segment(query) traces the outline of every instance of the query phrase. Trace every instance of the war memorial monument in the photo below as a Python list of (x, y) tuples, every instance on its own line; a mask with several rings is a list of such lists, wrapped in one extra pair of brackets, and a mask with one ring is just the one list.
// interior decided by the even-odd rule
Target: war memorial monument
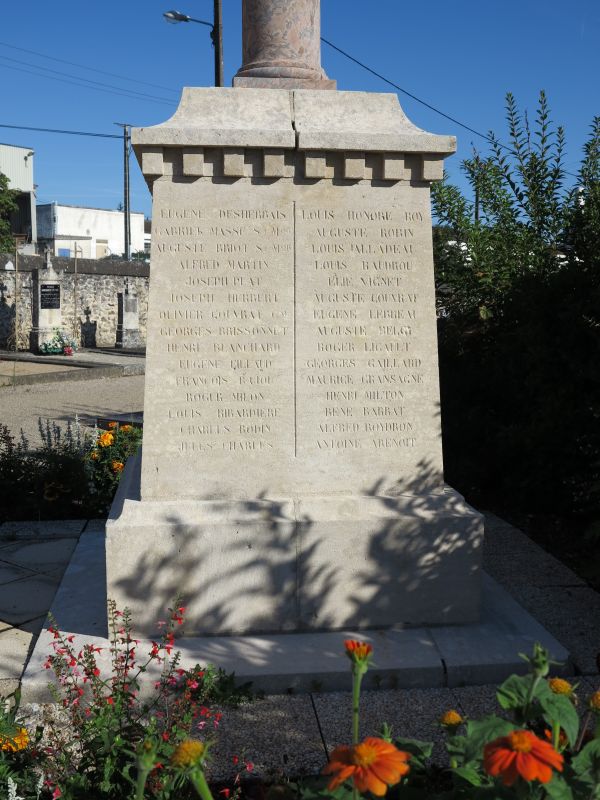
[(175, 116), (161, 125), (132, 131), (133, 146), (153, 196), (153, 229), (143, 441), (140, 470), (131, 465), (107, 526), (107, 595), (132, 609), (135, 621), (148, 631), (176, 593), (188, 605), (187, 635), (252, 634), (474, 622), (480, 614), (482, 518), (443, 482), (429, 183), (442, 177), (444, 158), (455, 151), (455, 138), (423, 132), (407, 119), (394, 94), (337, 91), (320, 66), (319, 0), (244, 0), (243, 63), (230, 88), (185, 88)]

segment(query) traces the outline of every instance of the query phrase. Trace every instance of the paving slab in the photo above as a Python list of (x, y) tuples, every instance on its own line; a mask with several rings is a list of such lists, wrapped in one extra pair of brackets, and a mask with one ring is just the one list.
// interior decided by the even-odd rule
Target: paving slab
[(35, 574), (35, 575), (5, 584), (0, 586), (0, 616), (2, 620), (16, 626), (29, 621), (47, 612), (50, 607), (59, 584), (58, 580), (49, 576)]
[(40, 540), (48, 538), (62, 538), (79, 537), (86, 524), (87, 520), (61, 520), (39, 521), (8, 521), (0, 524), (0, 544), (17, 539), (31, 539)]
[(549, 651), (552, 658), (564, 665), (562, 672), (570, 674), (569, 652), (537, 621), (528, 613), (496, 582), (484, 574), (482, 600), (482, 619), (480, 623), (462, 626), (430, 628), (431, 634), (442, 656), (447, 672), (447, 684), (452, 687), (475, 684), (500, 682), (513, 673), (526, 673), (527, 663), (519, 657), (520, 653), (530, 654), (537, 641)]
[(21, 676), (25, 665), (33, 637), (31, 633), (17, 629), (13, 629), (0, 632), (0, 679), (18, 680)]
[(37, 542), (26, 539), (11, 543), (0, 543), (0, 584), (2, 581), (1, 572), (3, 563), (12, 564), (30, 571), (46, 574), (64, 570), (70, 559), (77, 542), (76, 537), (38, 541)]
[(567, 587), (546, 587), (515, 585), (512, 590), (513, 596), (524, 608), (528, 609), (551, 634), (561, 641), (570, 652), (577, 671), (581, 674), (592, 674), (597, 671), (597, 659), (600, 652), (600, 594), (587, 586)]
[(538, 545), (522, 532), (494, 515), (486, 514), (484, 546), (484, 565), (488, 573), (507, 587), (522, 584), (533, 586), (586, 586), (586, 582), (578, 576), (569, 568)]
[(0, 586), (22, 578), (33, 576), (35, 573), (30, 570), (22, 568), (11, 562), (5, 562), (2, 558), (2, 553), (0, 549)]
[(14, 692), (19, 688), (20, 682), (18, 679), (4, 679), (0, 678), (0, 699), (7, 697)]

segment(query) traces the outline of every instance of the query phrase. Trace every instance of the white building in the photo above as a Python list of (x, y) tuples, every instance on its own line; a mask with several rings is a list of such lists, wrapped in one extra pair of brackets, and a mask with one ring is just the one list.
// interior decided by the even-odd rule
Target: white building
[[(53, 202), (37, 205), (37, 226), (39, 247), (48, 246), (52, 254), (56, 256), (74, 257), (77, 249), (77, 257), (96, 259), (108, 256), (122, 256), (125, 250), (124, 243), (124, 215), (122, 211), (66, 205)], [(145, 250), (144, 217), (142, 213), (132, 212), (130, 216), (131, 220), (131, 253)]]
[(22, 241), (21, 253), (35, 253), (37, 240), (36, 225), (34, 170), (33, 160), (34, 152), (31, 148), (4, 144), (0, 144), (0, 170), (9, 180), (9, 189), (17, 189), (20, 193), (16, 199), (18, 209), (10, 216), (11, 232)]

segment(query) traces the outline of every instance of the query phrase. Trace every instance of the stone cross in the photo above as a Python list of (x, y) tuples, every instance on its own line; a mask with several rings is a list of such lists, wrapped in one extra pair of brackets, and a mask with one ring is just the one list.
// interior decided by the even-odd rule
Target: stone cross
[(277, 88), (336, 89), (336, 82), (328, 79), (320, 64), (320, 0), (243, 0), (243, 63), (233, 81), (235, 87)]

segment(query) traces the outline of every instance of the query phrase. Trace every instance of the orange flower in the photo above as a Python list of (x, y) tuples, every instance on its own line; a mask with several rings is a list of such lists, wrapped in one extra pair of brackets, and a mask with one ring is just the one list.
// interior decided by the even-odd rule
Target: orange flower
[(16, 752), (26, 748), (29, 742), (28, 734), (26, 729), (21, 727), (17, 729), (14, 737), (0, 734), (0, 751)]
[(96, 451), (92, 451), (90, 455), (90, 458), (93, 460), (98, 460), (99, 456), (97, 452)]
[(392, 744), (379, 738), (370, 737), (355, 746), (339, 746), (332, 752), (330, 762), (323, 770), (323, 774), (334, 774), (327, 787), (331, 792), (351, 777), (359, 792), (369, 791), (377, 796), (384, 796), (388, 786), (395, 785), (410, 769), (407, 762), (411, 754), (399, 750)]
[(100, 446), (105, 447), (112, 445), (114, 441), (114, 437), (112, 433), (108, 432), (105, 432), (98, 437), (98, 442), (97, 442)]
[(548, 679), (548, 683), (549, 687), (553, 693), (563, 695), (569, 696), (573, 695), (574, 689), (573, 685), (568, 681), (564, 679), (557, 677), (552, 678)]
[(464, 722), (463, 718), (455, 709), (450, 709), (444, 713), (440, 719), (440, 724), (444, 726), (452, 728), (456, 727)]
[(520, 776), (527, 781), (537, 780), (542, 783), (547, 783), (552, 779), (552, 770), (563, 771), (563, 757), (548, 743), (540, 739), (531, 732), (526, 730), (514, 730), (506, 736), (498, 739), (484, 746), (484, 770), (494, 777), (500, 776), (504, 785), (511, 787)]
[(115, 460), (113, 460), (111, 465), (113, 472), (117, 473), (122, 471), (124, 467), (124, 463), (119, 461)]
[(118, 425), (119, 424), (115, 421), (110, 421), (107, 426), (109, 429), (113, 429), (117, 427)]
[(354, 662), (360, 661), (361, 662), (365, 661), (372, 653), (373, 649), (371, 645), (367, 643), (354, 640), (345, 640), (344, 644), (348, 657)]
[(590, 707), (592, 710), (600, 712), (600, 689), (591, 696), (589, 703)]
[(122, 425), (120, 427), (121, 432), (128, 432), (132, 430), (132, 425), (126, 424)]

